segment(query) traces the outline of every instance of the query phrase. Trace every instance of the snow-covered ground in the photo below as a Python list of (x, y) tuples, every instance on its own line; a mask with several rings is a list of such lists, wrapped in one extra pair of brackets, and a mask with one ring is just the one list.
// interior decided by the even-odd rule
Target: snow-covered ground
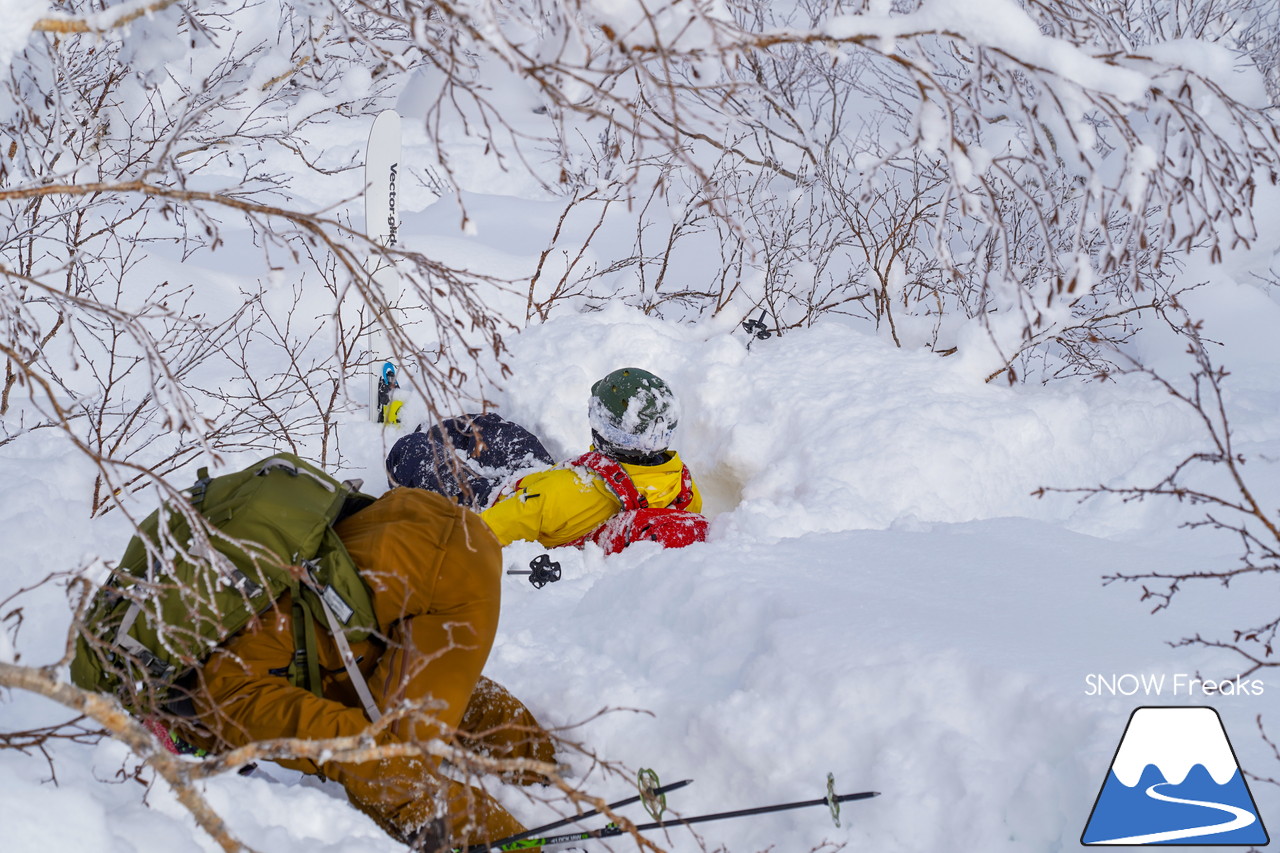
[[(641, 363), (670, 380), (685, 404), (678, 445), (705, 488), (714, 521), (711, 542), (677, 552), (638, 545), (618, 556), (559, 549), (565, 580), (537, 591), (514, 575), (506, 580), (501, 634), (488, 670), (553, 726), (578, 726), (568, 734), (602, 758), (696, 782), (670, 797), (672, 807), (686, 814), (820, 797), (831, 771), (841, 791), (878, 790), (881, 798), (846, 805), (838, 830), (820, 808), (704, 825), (698, 833), (710, 848), (806, 850), (825, 841), (881, 851), (1001, 850), (1040, 851), (1074, 848), (1131, 710), (1141, 704), (1203, 703), (1186, 695), (1091, 696), (1089, 674), (1233, 675), (1233, 660), (1164, 644), (1196, 631), (1215, 632), (1264, 616), (1275, 591), (1254, 587), (1187, 589), (1169, 611), (1149, 617), (1134, 587), (1100, 585), (1104, 573), (1222, 565), (1232, 545), (1175, 532), (1176, 507), (1029, 496), (1040, 485), (1070, 486), (1148, 478), (1197, 445), (1196, 423), (1161, 391), (1137, 377), (1101, 385), (992, 386), (930, 355), (905, 351), (834, 322), (751, 345), (731, 326), (668, 324), (622, 308), (531, 326), (512, 341), (514, 375), (499, 408), (542, 433), (555, 453), (565, 456), (586, 445), (585, 400), (590, 381), (617, 365)], [(127, 758), (123, 746), (52, 745), (53, 769), (41, 755), (0, 751), (0, 822), (18, 850), (145, 850), (209, 848), (165, 791), (115, 777)], [(91, 554), (117, 552), (127, 534), (117, 518), (86, 522), (87, 473), (54, 442), (31, 438), (5, 453), (0, 481), (0, 523), (7, 556), (0, 597)], [(271, 851), (395, 849), (335, 791), (269, 769), (264, 776), (217, 779), (208, 792), (249, 844)], [(20, 640), (24, 663), (56, 658), (67, 616), (61, 592), (47, 588), (27, 597)], [(1272, 707), (1280, 684), (1268, 680), (1265, 695), (1213, 697), (1244, 765), (1273, 773), (1252, 719)], [(13, 693), (0, 706), (5, 731), (36, 727), (67, 716), (44, 701)], [(1243, 351), (1261, 310), (1280, 323), (1280, 307), (1230, 285), (1245, 313), (1235, 327)], [(1242, 406), (1241, 431), (1273, 446), (1280, 420), (1274, 408)], [(569, 757), (571, 773), (609, 797), (627, 792), (620, 779), (599, 780), (584, 757)], [(551, 818), (551, 810), (499, 785), (497, 794), (529, 823)], [(1237, 379), (1262, 394), (1276, 373), (1255, 358)], [(1253, 783), (1264, 818), (1280, 809), (1276, 787)], [(542, 549), (520, 542), (508, 548), (509, 567), (521, 567)], [(699, 849), (690, 831), (674, 831), (661, 842), (674, 851)], [(372, 432), (365, 472), (375, 476), (381, 451)]]

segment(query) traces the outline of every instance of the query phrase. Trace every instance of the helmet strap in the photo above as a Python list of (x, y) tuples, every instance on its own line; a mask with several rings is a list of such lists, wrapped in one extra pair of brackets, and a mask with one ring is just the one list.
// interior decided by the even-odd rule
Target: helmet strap
[(651, 452), (624, 448), (606, 441), (594, 428), (592, 434), (594, 449), (622, 463), (644, 466), (653, 466), (665, 463), (670, 458), (668, 450), (655, 451)]

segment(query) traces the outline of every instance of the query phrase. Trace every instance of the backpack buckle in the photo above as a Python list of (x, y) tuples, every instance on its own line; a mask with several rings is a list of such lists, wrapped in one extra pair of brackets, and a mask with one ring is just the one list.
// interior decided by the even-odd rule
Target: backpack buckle
[(235, 569), (230, 575), (231, 582), (234, 589), (249, 598), (256, 598), (262, 593), (263, 587), (255, 582), (251, 579), (239, 569)]
[(137, 662), (146, 668), (152, 677), (160, 680), (165, 683), (169, 682), (176, 673), (176, 667), (167, 663), (146, 649), (135, 649), (130, 652)]
[(208, 488), (212, 480), (206, 467), (201, 467), (198, 472), (198, 478), (195, 482), (188, 490), (193, 507), (198, 510), (202, 507)]

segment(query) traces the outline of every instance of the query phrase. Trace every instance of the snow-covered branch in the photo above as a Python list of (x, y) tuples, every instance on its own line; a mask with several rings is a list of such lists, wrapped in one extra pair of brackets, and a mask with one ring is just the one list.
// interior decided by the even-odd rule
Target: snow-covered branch
[(250, 850), (232, 836), (224, 820), (192, 783), (191, 771), (196, 765), (189, 761), (166, 752), (155, 737), (142, 723), (109, 697), (80, 689), (58, 678), (56, 673), (46, 669), (26, 666), (0, 661), (0, 687), (27, 691), (41, 695), (99, 723), (112, 737), (128, 746), (132, 752), (166, 781), (181, 804), (192, 814), (198, 825), (214, 839), (223, 850), (233, 853)]
[(124, 27), (140, 18), (158, 13), (176, 4), (179, 0), (130, 0), (93, 15), (77, 16), (62, 14), (54, 14), (38, 19), (33, 26), (33, 31), (61, 34), (96, 33), (104, 33)]
[[(1037, 490), (1039, 498), (1050, 492), (1081, 494), (1085, 499), (1111, 495), (1123, 501), (1172, 500), (1195, 508), (1199, 515), (1181, 526), (1228, 534), (1241, 550), (1237, 566), (1188, 571), (1115, 572), (1105, 577), (1105, 583), (1129, 583), (1141, 585), (1143, 602), (1154, 602), (1152, 613), (1167, 609), (1189, 584), (1211, 582), (1226, 587), (1249, 579), (1280, 574), (1280, 518), (1258, 494), (1262, 483), (1245, 472), (1250, 457), (1237, 447), (1224, 388), (1229, 375), (1210, 355), (1200, 325), (1184, 314), (1181, 328), (1194, 369), (1184, 381), (1174, 380), (1149, 367), (1131, 361), (1130, 371), (1149, 377), (1198, 419), (1209, 447), (1187, 455), (1155, 483), (1130, 486), (1101, 485), (1089, 488)], [(1280, 634), (1280, 617), (1234, 629), (1230, 639), (1208, 639), (1198, 633), (1181, 641), (1178, 645), (1223, 649), (1233, 652), (1248, 664), (1245, 674), (1280, 666), (1276, 644)]]
[[(680, 233), (690, 252), (748, 259), (748, 269), (767, 284), (738, 295), (731, 308), (744, 316), (766, 306), (779, 330), (806, 324), (829, 309), (863, 316), (903, 345), (926, 345), (939, 352), (963, 352), (988, 374), (1026, 375), (1033, 361), (1046, 364), (1046, 376), (1096, 373), (1109, 368), (1104, 344), (1126, 339), (1142, 307), (1163, 304), (1169, 273), (1189, 251), (1221, 252), (1254, 242), (1260, 233), (1247, 200), (1280, 171), (1280, 134), (1245, 50), (1257, 22), (1274, 19), (1274, 8), (1246, 0), (1189, 21), (1155, 3), (1132, 1), (1121, 14), (1085, 0), (865, 3), (831, 9), (800, 4), (653, 2), (626, 5), (562, 0), (491, 5), (455, 2), (424, 4), (418, 16), (387, 5), (386, 16), (403, 15), (433, 70), (423, 99), (430, 128), (459, 120), (503, 151), (538, 148), (537, 123), (502, 109), (489, 86), (475, 84), (498, 67), (527, 98), (559, 154), (559, 174), (548, 185), (575, 199), (587, 191), (635, 203), (657, 186), (672, 211), (700, 205), (726, 222), (718, 246), (704, 228)], [(900, 197), (923, 194), (922, 215), (904, 221), (893, 211), (861, 216), (861, 229), (829, 227), (841, 210), (874, 208), (889, 186)], [(680, 310), (722, 311), (729, 305), (710, 292), (675, 298)], [(642, 253), (621, 261), (643, 285), (653, 261)], [(893, 282), (894, 298), (870, 300), (867, 282)], [(771, 202), (771, 197), (801, 198), (808, 210)], [(646, 310), (656, 309), (652, 294), (627, 297)], [(701, 271), (711, 281), (726, 276), (728, 266)], [(565, 291), (592, 293), (589, 276)]]

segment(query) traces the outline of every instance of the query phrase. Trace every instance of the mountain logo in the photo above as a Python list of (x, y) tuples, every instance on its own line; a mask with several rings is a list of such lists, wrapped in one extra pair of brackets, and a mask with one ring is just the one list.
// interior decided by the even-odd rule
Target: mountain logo
[(1132, 713), (1080, 841), (1084, 845), (1167, 845), (1264, 846), (1270, 841), (1220, 718), (1212, 707), (1141, 707)]

